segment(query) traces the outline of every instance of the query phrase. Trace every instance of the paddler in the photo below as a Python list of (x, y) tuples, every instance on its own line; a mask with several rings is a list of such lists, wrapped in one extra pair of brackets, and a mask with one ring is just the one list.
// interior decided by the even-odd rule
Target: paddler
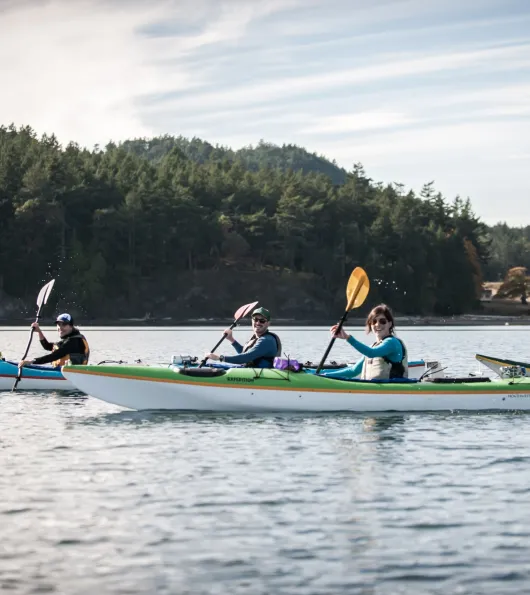
[(331, 327), (330, 332), (333, 337), (346, 340), (351, 346), (364, 356), (351, 368), (337, 370), (321, 373), (328, 377), (336, 377), (355, 378), (360, 375), (361, 379), (368, 380), (408, 378), (408, 367), (407, 350), (403, 341), (395, 336), (394, 318), (391, 309), (385, 304), (381, 304), (372, 309), (366, 320), (366, 334), (373, 333), (377, 340), (370, 346), (360, 342), (342, 328), (337, 332), (338, 324)]
[(35, 322), (31, 325), (38, 334), (40, 342), (43, 348), (52, 353), (30, 360), (22, 360), (18, 363), (20, 367), (30, 364), (43, 364), (52, 363), (53, 367), (59, 367), (69, 363), (77, 365), (84, 365), (88, 364), (90, 352), (88, 343), (86, 339), (74, 325), (74, 321), (72, 317), (69, 313), (63, 313), (58, 316), (56, 320), (57, 331), (59, 335), (60, 340), (54, 343), (48, 341), (40, 328), (39, 324)]
[(261, 307), (254, 310), (251, 315), (253, 334), (244, 346), (235, 340), (232, 330), (229, 328), (224, 331), (227, 339), (233, 346), (237, 354), (232, 356), (226, 355), (218, 355), (214, 353), (208, 353), (204, 356), (211, 360), (235, 364), (243, 364), (247, 367), (264, 368), (273, 368), (274, 358), (281, 355), (282, 348), (280, 339), (276, 334), (269, 331), (271, 316), (269, 310)]

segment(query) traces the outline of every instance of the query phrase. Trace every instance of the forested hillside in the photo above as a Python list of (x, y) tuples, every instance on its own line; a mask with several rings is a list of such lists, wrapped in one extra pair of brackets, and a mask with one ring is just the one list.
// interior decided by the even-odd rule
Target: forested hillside
[(180, 136), (176, 137), (166, 136), (149, 139), (136, 139), (123, 142), (120, 147), (140, 157), (144, 157), (155, 164), (159, 162), (173, 149), (178, 149), (188, 158), (197, 163), (216, 162), (220, 163), (224, 161), (237, 162), (241, 163), (246, 170), (255, 171), (264, 168), (279, 169), (283, 171), (290, 169), (307, 173), (311, 172), (325, 174), (336, 184), (343, 184), (347, 178), (347, 172), (325, 158), (309, 152), (302, 148), (295, 145), (285, 145), (281, 147), (261, 141), (256, 147), (247, 147), (234, 151), (227, 147), (213, 146), (206, 141), (196, 138), (190, 140)]
[(0, 278), (0, 311), (10, 304), (10, 317), (19, 309), (34, 310), (35, 293), (44, 281), (56, 276), (55, 305), (77, 311), (86, 318), (140, 316), (188, 318), (228, 316), (241, 304), (258, 298), (273, 308), (277, 317), (311, 318), (334, 317), (344, 308), (344, 288), (352, 268), (364, 266), (373, 285), (366, 307), (384, 299), (400, 313), (451, 315), (477, 309), (483, 275), (502, 277), (506, 266), (528, 262), (529, 232), (500, 225), (490, 229), (474, 214), (469, 200), (447, 200), (428, 182), (418, 196), (396, 184), (373, 182), (359, 164), (346, 173), (331, 162), (293, 146), (276, 147), (264, 143), (238, 151), (216, 147), (198, 139), (165, 137), (149, 140), (133, 140), (90, 151), (71, 144), (62, 148), (53, 136), (38, 137), (30, 127), (20, 129), (0, 127), (0, 244), (2, 259)]

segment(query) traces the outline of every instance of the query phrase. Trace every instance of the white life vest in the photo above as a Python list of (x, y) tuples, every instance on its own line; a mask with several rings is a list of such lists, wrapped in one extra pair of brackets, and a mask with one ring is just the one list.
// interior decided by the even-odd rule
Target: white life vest
[[(402, 341), (395, 337), (402, 344), (403, 357), (402, 361), (397, 363), (391, 362), (388, 358), (384, 357), (368, 358), (365, 356), (361, 373), (361, 379), (366, 380), (373, 380), (397, 378), (408, 378), (408, 359), (406, 347)], [(381, 341), (374, 342), (373, 347), (380, 345), (387, 337)]]

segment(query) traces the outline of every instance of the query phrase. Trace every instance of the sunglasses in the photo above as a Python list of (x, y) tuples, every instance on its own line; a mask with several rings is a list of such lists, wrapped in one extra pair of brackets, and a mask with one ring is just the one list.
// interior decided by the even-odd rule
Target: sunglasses
[(254, 323), (255, 322), (258, 322), (262, 324), (264, 324), (268, 321), (266, 319), (262, 318), (253, 318)]
[(384, 317), (377, 319), (377, 318), (373, 320), (371, 324), (374, 325), (378, 323), (382, 325), (384, 325), (388, 323), (388, 320), (385, 318)]

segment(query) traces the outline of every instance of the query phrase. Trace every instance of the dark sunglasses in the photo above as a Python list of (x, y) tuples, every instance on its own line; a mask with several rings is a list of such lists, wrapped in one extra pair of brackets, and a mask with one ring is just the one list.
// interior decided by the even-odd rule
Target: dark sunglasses
[(262, 324), (264, 324), (268, 321), (266, 319), (262, 318), (256, 318), (256, 317), (252, 319), (254, 322), (258, 322)]
[(371, 324), (374, 325), (378, 323), (382, 325), (387, 324), (388, 321), (385, 317), (377, 319), (377, 318), (373, 320)]

